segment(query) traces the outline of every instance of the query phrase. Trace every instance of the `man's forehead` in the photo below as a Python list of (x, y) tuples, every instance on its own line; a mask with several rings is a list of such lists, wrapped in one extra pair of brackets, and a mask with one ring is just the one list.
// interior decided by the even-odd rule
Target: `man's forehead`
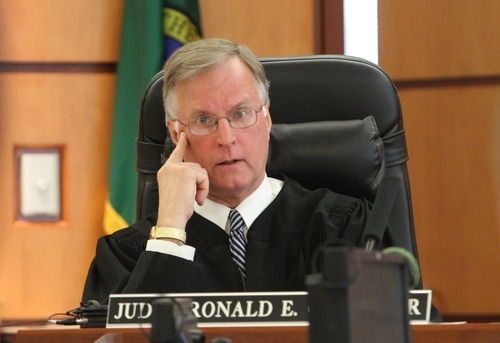
[(177, 103), (178, 115), (185, 118), (200, 113), (214, 113), (218, 115), (223, 115), (231, 110), (242, 106), (251, 107), (258, 107), (260, 104), (260, 100), (258, 83), (251, 71), (245, 64), (238, 60), (232, 60), (218, 65), (210, 70), (178, 83), (175, 90)]
[[(220, 111), (217, 106), (211, 106), (208, 104), (206, 105), (196, 106), (190, 109), (187, 115), (197, 115), (201, 114), (216, 115), (221, 115)], [(243, 107), (252, 107), (250, 108), (256, 107), (253, 100), (249, 98), (244, 98), (239, 101), (233, 103), (235, 104), (228, 103), (230, 104), (224, 106), (225, 112), (229, 113)], [(213, 107), (217, 107), (217, 109), (213, 109)]]

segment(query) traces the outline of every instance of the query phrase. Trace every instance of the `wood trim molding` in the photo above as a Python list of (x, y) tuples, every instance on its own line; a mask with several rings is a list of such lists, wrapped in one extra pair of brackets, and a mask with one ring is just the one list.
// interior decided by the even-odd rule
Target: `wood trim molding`
[(343, 0), (316, 0), (314, 4), (315, 8), (315, 54), (344, 54), (344, 29), (343, 6)]
[(400, 80), (395, 80), (394, 82), (398, 89), (425, 88), (434, 87), (467, 86), (490, 85), (500, 84), (500, 75), (491, 75), (493, 76), (475, 77), (445, 78), (426, 79)]
[(104, 63), (82, 62), (0, 62), (0, 72), (19, 72), (62, 73), (115, 73), (117, 65), (116, 63)]

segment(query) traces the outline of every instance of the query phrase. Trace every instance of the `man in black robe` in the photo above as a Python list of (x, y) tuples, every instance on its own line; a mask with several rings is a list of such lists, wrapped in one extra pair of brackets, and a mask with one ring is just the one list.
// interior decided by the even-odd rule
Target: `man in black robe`
[[(269, 111), (268, 83), (262, 66), (249, 49), (226, 40), (210, 39), (187, 44), (171, 56), (164, 68), (164, 102), (167, 126), (176, 148), (158, 173), (159, 201), (158, 212), (127, 228), (101, 238), (85, 284), (83, 300), (107, 301), (109, 294), (118, 293), (224, 292), (239, 291), (291, 291), (304, 290), (304, 277), (311, 272), (314, 252), (323, 242), (341, 239), (359, 245), (371, 205), (366, 201), (338, 194), (325, 189), (310, 191), (283, 175), (268, 176), (265, 171), (272, 120)], [(243, 266), (234, 264), (229, 244), (230, 226), (227, 220), (230, 209), (236, 209), (244, 220), (245, 261)]]

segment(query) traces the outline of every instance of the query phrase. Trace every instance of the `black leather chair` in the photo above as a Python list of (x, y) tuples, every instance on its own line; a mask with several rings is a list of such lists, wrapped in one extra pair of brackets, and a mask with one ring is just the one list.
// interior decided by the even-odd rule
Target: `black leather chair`
[[(362, 59), (335, 55), (317, 55), (319, 56), (267, 58), (261, 60), (271, 83), (270, 92), (271, 105), (270, 109), (273, 125), (267, 172), (281, 171), (309, 188), (326, 187), (338, 192), (373, 200), (383, 175), (398, 177), (397, 199), (389, 219), (391, 232), (389, 233), (393, 243), (417, 254), (413, 222), (409, 181), (406, 162), (408, 158), (400, 104), (396, 88), (388, 75), (378, 66)], [(137, 196), (137, 220), (157, 210), (158, 196), (156, 173), (162, 163), (162, 154), (168, 155), (172, 148), (165, 125), (161, 88), (163, 83), (163, 73), (159, 72), (150, 82), (142, 102), (137, 143), (137, 167), (139, 181)]]

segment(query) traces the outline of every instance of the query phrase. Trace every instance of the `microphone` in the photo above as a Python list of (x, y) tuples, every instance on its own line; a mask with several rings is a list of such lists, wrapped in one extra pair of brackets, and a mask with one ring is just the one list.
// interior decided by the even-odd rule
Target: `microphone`
[(396, 177), (385, 176), (382, 180), (375, 199), (372, 212), (367, 221), (365, 232), (363, 236), (363, 240), (366, 246), (366, 251), (371, 251), (381, 243), (388, 223), (389, 217), (392, 211), (398, 190), (397, 186), (400, 180)]

